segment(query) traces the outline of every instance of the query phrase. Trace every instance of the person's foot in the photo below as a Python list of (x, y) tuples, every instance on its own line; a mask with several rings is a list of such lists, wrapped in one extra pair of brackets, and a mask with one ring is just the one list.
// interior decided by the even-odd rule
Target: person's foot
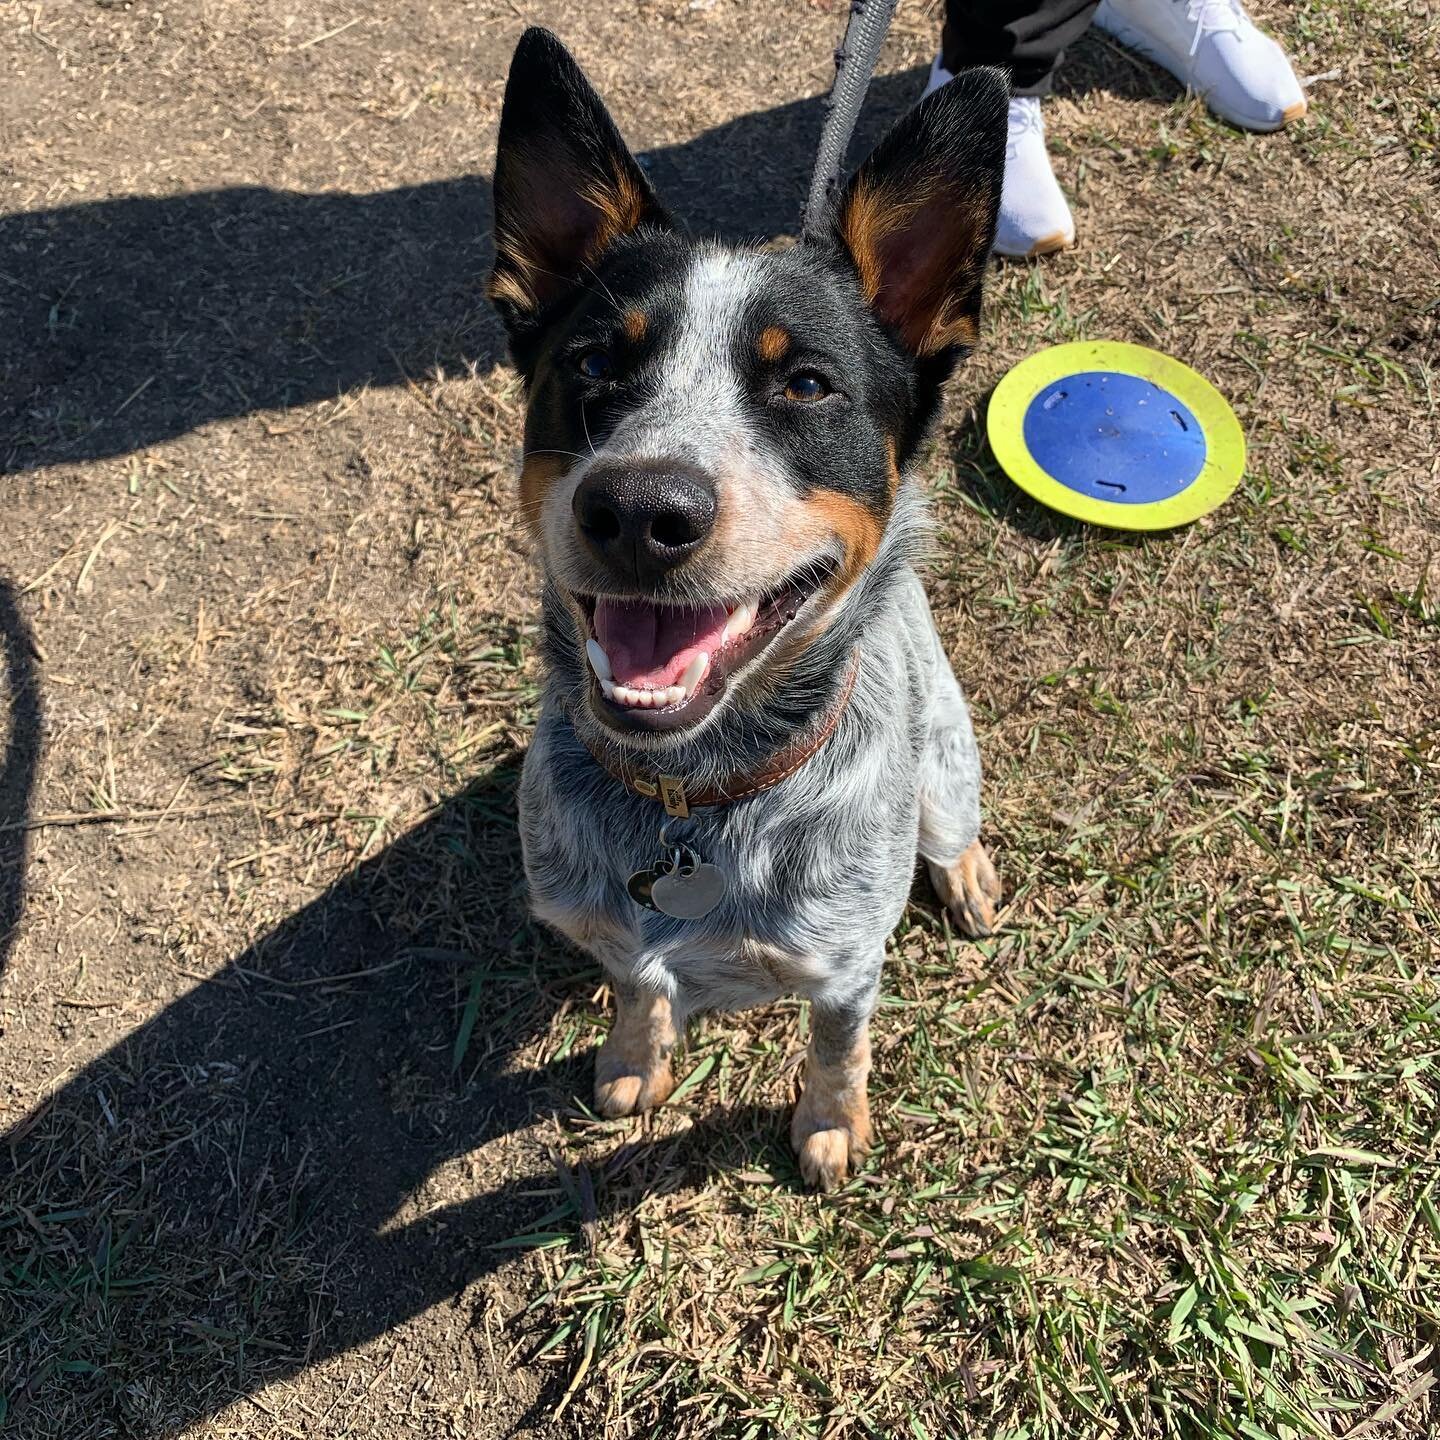
[(1302, 87), (1281, 47), (1258, 29), (1237, 0), (1103, 0), (1095, 16), (1096, 25), (1126, 45), (1158, 63), (1206, 100), (1211, 110), (1233, 124), (1252, 131), (1274, 131), (1305, 116), (1307, 106)]
[[(1013, 97), (1010, 102), (1006, 163), (995, 252), (1012, 257), (1037, 257), (1067, 248), (1075, 242), (1075, 228), (1071, 212), (1054, 174), (1047, 149), (1038, 97)], [(928, 95), (953, 78), (936, 57), (924, 94)]]

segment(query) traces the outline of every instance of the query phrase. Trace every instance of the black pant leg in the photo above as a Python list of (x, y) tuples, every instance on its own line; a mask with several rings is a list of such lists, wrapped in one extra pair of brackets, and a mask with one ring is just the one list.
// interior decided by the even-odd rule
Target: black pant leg
[(942, 65), (951, 72), (973, 65), (999, 65), (1011, 70), (1016, 94), (1041, 95), (1049, 92), (1054, 71), (1065, 51), (1088, 27), (1100, 0), (946, 0), (946, 19), (942, 35)]

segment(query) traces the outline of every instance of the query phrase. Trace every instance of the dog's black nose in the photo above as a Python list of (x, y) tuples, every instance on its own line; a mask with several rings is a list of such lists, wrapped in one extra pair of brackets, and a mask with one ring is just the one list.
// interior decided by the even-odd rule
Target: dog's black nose
[(669, 461), (640, 464), (606, 464), (593, 469), (577, 487), (571, 504), (580, 530), (588, 546), (616, 573), (641, 585), (651, 585), (692, 554), (714, 528), (717, 507), (713, 482), (701, 471), (680, 463)]

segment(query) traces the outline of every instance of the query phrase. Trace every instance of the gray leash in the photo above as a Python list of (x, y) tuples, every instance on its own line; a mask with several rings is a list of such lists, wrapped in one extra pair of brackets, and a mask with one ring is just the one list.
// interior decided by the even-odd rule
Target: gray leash
[(898, 0), (852, 0), (850, 15), (841, 46), (835, 52), (836, 78), (824, 106), (826, 112), (802, 223), (802, 233), (814, 233), (822, 227), (833, 198), (840, 186), (847, 150)]

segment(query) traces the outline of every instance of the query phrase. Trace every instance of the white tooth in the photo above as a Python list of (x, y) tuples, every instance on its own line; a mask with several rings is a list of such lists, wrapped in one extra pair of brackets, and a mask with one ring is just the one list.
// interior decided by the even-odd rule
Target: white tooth
[(611, 680), (600, 678), (599, 683), (603, 693), (608, 700), (614, 700), (616, 696), (616, 687)]
[(679, 688), (682, 699), (694, 692), (707, 668), (710, 656), (705, 652), (699, 652), (694, 656), (674, 689)]
[(628, 687), (616, 685), (613, 690), (613, 694), (612, 698), (618, 703), (622, 705), (628, 705), (632, 703), (631, 697), (632, 693)]
[(754, 625), (758, 612), (758, 607), (755, 602), (746, 600), (737, 606), (728, 619), (722, 636), (726, 642), (747, 632)]
[(592, 638), (586, 641), (586, 652), (592, 667), (597, 677), (603, 682), (613, 680), (613, 672), (605, 651), (596, 640)]
[(688, 692), (682, 685), (675, 685), (668, 688), (665, 692), (665, 705), (670, 706), (681, 704), (687, 697)]

